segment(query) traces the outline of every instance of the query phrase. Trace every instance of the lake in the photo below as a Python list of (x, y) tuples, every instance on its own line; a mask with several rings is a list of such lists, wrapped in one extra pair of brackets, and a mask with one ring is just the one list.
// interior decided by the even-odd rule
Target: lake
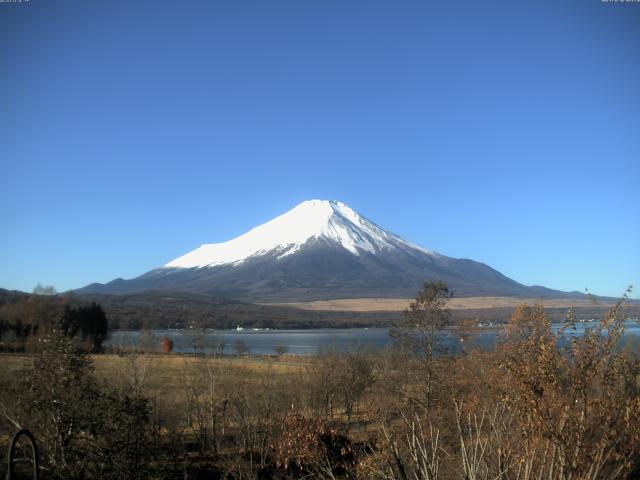
[[(194, 353), (194, 345), (212, 351), (224, 344), (224, 354), (235, 354), (246, 347), (250, 353), (256, 355), (273, 355), (278, 347), (293, 355), (314, 355), (333, 348), (340, 352), (355, 350), (362, 348), (379, 349), (391, 345), (392, 341), (387, 328), (355, 328), (351, 329), (269, 330), (206, 330), (205, 333), (188, 330), (155, 330), (150, 334), (137, 331), (115, 331), (104, 345), (125, 348), (137, 346), (143, 343), (159, 348), (162, 337), (170, 337), (174, 343), (173, 351), (179, 353)], [(503, 330), (499, 327), (487, 327), (478, 329), (469, 337), (464, 340), (468, 343), (483, 349), (494, 349), (498, 337)], [(452, 352), (462, 351), (462, 343), (455, 329), (448, 329), (438, 332), (439, 342)], [(636, 321), (627, 321), (625, 325), (624, 341), (640, 341), (640, 324)], [(586, 329), (598, 327), (596, 322), (576, 323), (576, 330), (564, 333), (567, 340), (574, 336), (582, 336)], [(556, 332), (562, 325), (554, 325)]]

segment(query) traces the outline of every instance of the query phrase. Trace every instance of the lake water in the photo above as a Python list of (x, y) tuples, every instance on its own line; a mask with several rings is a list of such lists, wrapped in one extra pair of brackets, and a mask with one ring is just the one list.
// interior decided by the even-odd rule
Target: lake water
[[(246, 347), (252, 355), (273, 355), (280, 346), (289, 354), (300, 355), (314, 355), (333, 348), (338, 351), (342, 352), (364, 348), (379, 349), (391, 345), (392, 341), (387, 328), (355, 328), (351, 329), (272, 330), (208, 330), (204, 333), (187, 330), (154, 330), (151, 337), (148, 333), (122, 331), (114, 332), (104, 346), (125, 347), (139, 346), (142, 342), (159, 348), (162, 337), (170, 337), (174, 343), (173, 351), (180, 353), (194, 353), (194, 348), (202, 347), (206, 350), (211, 351), (224, 345), (224, 354), (235, 354)], [(494, 349), (498, 336), (502, 333), (503, 329), (490, 327), (476, 330), (473, 335), (465, 339), (466, 343), (484, 349)], [(439, 343), (448, 350), (453, 352), (462, 350), (462, 343), (456, 331), (452, 329), (439, 332)], [(624, 342), (631, 341), (640, 342), (640, 326), (637, 321), (625, 322), (625, 331)], [(585, 329), (597, 327), (597, 323), (576, 323), (576, 330), (565, 333), (567, 340), (573, 336), (580, 336), (584, 334)], [(561, 325), (555, 325), (554, 330), (558, 330)]]

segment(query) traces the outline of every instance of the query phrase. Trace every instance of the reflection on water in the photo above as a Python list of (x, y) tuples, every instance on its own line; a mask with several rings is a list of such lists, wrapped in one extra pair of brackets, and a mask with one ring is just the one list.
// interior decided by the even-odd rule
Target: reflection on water
[[(187, 330), (154, 330), (151, 337), (148, 333), (120, 331), (113, 333), (105, 345), (126, 348), (148, 343), (158, 349), (162, 336), (169, 336), (174, 342), (173, 352), (184, 353), (194, 353), (195, 349), (214, 351), (223, 348), (224, 354), (235, 354), (246, 348), (253, 355), (271, 355), (284, 352), (296, 355), (314, 355), (333, 348), (337, 351), (349, 351), (363, 348), (380, 349), (393, 343), (387, 328), (356, 328), (351, 329), (281, 330), (207, 330), (203, 333)], [(500, 327), (478, 329), (469, 335), (465, 335), (462, 340), (455, 328), (438, 332), (439, 343), (449, 352), (459, 352), (465, 344), (475, 348), (492, 349), (503, 331)], [(625, 333), (623, 342), (640, 340), (640, 325), (636, 322), (625, 322)], [(567, 330), (564, 334), (568, 341), (571, 337), (583, 335), (586, 329), (596, 328), (598, 323), (577, 323), (574, 329)], [(553, 330), (557, 331), (562, 326), (556, 325)]]

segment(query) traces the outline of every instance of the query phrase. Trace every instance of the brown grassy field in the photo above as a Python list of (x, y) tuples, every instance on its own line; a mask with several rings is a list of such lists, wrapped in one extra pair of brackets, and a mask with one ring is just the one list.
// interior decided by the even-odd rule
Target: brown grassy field
[[(404, 348), (342, 353), (330, 351), (314, 357), (274, 356), (224, 357), (150, 353), (132, 350), (92, 356), (93, 370), (83, 371), (84, 357), (69, 353), (70, 340), (53, 334), (45, 338), (53, 352), (0, 355), (0, 412), (7, 418), (0, 422), (0, 450), (17, 426), (6, 419), (26, 419), (41, 443), (52, 479), (157, 479), (320, 479), (405, 480), (409, 478), (527, 480), (532, 478), (569, 479), (631, 479), (640, 469), (640, 361), (636, 348), (619, 349), (624, 311), (614, 309), (602, 319), (603, 335), (598, 330), (577, 338), (564, 351), (543, 307), (519, 307), (513, 315), (502, 344), (493, 352), (478, 351), (466, 340), (463, 354), (432, 357), (434, 337), (429, 338), (428, 329), (404, 339)], [(61, 463), (50, 454), (60, 444), (74, 463)], [(58, 443), (58, 432), (63, 432), (65, 444)], [(523, 463), (531, 474), (520, 475)], [(64, 405), (64, 415), (53, 415)], [(79, 465), (76, 476), (67, 474)], [(85, 476), (93, 468), (99, 475)], [(438, 475), (426, 477), (426, 469)]]
[[(277, 375), (286, 375), (298, 373), (311, 363), (308, 357), (288, 355), (279, 356), (257, 356), (237, 357), (229, 356), (214, 358), (206, 358), (208, 365), (237, 369), (246, 373), (258, 375), (267, 371), (273, 372)], [(148, 353), (139, 355), (136, 360), (147, 363), (148, 370), (153, 384), (162, 384), (165, 390), (169, 387), (178, 387), (184, 383), (185, 375), (195, 366), (202, 363), (202, 359), (193, 355), (179, 354), (160, 354)], [(91, 355), (97, 377), (113, 381), (114, 373), (121, 373), (125, 370), (130, 370), (132, 357), (113, 354)], [(22, 354), (0, 353), (0, 365), (3, 371), (18, 373), (30, 366), (33, 358), (33, 354)]]
[[(360, 298), (358, 299), (341, 299), (321, 301), (297, 302), (279, 304), (308, 310), (333, 311), (373, 312), (378, 311), (395, 312), (404, 311), (414, 299), (370, 298)], [(448, 307), (453, 310), (504, 308), (514, 308), (522, 304), (527, 304), (531, 305), (539, 303), (541, 299), (518, 297), (469, 297), (457, 298), (453, 297), (448, 303)], [(566, 299), (545, 299), (544, 304), (546, 308), (594, 307), (594, 302), (590, 299), (564, 298)], [(614, 301), (607, 300), (599, 302), (600, 307), (614, 305)]]

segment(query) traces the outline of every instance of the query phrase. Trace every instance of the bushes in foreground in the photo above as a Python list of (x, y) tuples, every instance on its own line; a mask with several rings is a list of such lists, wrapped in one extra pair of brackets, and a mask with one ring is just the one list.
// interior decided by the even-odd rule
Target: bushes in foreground
[(34, 435), (40, 447), (44, 478), (145, 478), (145, 462), (151, 452), (146, 442), (149, 430), (150, 407), (148, 399), (132, 397), (109, 388), (100, 388), (93, 374), (93, 362), (87, 354), (80, 350), (72, 339), (55, 330), (39, 339), (39, 351), (33, 358), (31, 363), (14, 382), (3, 385), (2, 410), (6, 420), (15, 426), (27, 427)]
[[(44, 338), (29, 367), (13, 376), (5, 373), (0, 398), (7, 434), (18, 424), (32, 429), (42, 448), (43, 477), (55, 479), (130, 478), (225, 478), (232, 479), (275, 478), (353, 478), (389, 480), (466, 479), (528, 480), (533, 479), (628, 479), (640, 477), (640, 358), (634, 345), (622, 345), (625, 313), (623, 300), (604, 317), (598, 327), (579, 337), (572, 335), (572, 315), (560, 332), (554, 330), (542, 307), (518, 307), (495, 352), (466, 351), (462, 356), (432, 355), (434, 347), (390, 350), (341, 354), (331, 351), (310, 359), (261, 360), (256, 367), (250, 360), (231, 360), (201, 353), (195, 357), (150, 356), (136, 351), (114, 359), (120, 367), (96, 374), (92, 359), (76, 349), (71, 339), (54, 333)], [(411, 326), (421, 325), (419, 335), (430, 334), (429, 319), (442, 320), (447, 292), (438, 289), (419, 324), (413, 314)]]

